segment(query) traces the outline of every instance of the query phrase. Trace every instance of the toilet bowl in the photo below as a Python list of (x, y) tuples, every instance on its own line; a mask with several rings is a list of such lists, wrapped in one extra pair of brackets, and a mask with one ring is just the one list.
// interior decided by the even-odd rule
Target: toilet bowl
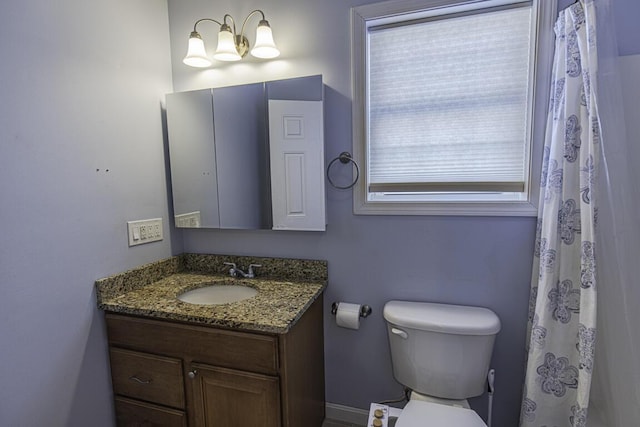
[(436, 404), (440, 404), (455, 407), (460, 407), (470, 409), (469, 405), (468, 400), (464, 399), (458, 399), (460, 400), (452, 399), (444, 399), (422, 394), (412, 391), (410, 394), (410, 400), (424, 401)]
[(468, 408), (458, 407), (418, 400), (410, 400), (402, 411), (396, 422), (395, 427), (423, 427), (427, 426), (440, 427), (486, 427), (486, 425), (476, 412)]

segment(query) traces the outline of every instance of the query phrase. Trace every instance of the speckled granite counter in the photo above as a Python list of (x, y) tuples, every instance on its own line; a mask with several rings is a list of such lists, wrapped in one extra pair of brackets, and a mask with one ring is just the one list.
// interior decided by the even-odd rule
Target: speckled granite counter
[[(96, 281), (96, 290), (99, 308), (106, 311), (216, 326), (274, 333), (286, 333), (321, 294), (326, 286), (327, 272), (327, 263), (323, 261), (244, 257), (216, 255), (185, 254), (147, 265)], [(217, 305), (199, 305), (182, 302), (175, 297), (189, 290), (216, 283), (245, 285), (259, 290), (256, 296), (239, 302)], [(228, 269), (223, 262), (234, 262), (243, 268), (251, 263), (264, 265), (258, 272), (259, 277), (251, 279), (235, 279), (224, 275)]]

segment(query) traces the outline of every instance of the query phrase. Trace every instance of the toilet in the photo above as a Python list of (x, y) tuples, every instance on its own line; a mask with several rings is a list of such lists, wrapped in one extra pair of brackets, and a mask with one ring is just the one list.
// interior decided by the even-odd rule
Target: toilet
[(485, 423), (476, 412), (470, 409), (467, 399), (484, 394), (487, 388), (487, 378), (495, 337), (501, 327), (499, 318), (494, 312), (486, 308), (423, 302), (389, 301), (384, 308), (383, 315), (386, 320), (394, 375), (397, 381), (412, 390), (411, 397), (396, 421), (395, 427), (449, 426), (464, 427), (486, 427)]

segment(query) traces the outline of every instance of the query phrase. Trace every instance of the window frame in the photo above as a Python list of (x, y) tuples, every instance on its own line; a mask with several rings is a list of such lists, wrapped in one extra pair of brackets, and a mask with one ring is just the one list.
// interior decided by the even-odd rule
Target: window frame
[(542, 158), (551, 76), (554, 44), (553, 27), (557, 10), (557, 0), (531, 0), (537, 12), (536, 29), (537, 38), (533, 58), (533, 75), (531, 127), (530, 131), (529, 172), (526, 200), (516, 201), (447, 201), (443, 199), (431, 201), (389, 201), (403, 197), (394, 195), (381, 200), (369, 200), (367, 152), (367, 49), (367, 22), (387, 19), (397, 21), (400, 16), (423, 11), (427, 14), (439, 9), (447, 9), (447, 13), (478, 7), (492, 7), (529, 2), (529, 0), (393, 0), (351, 8), (352, 97), (353, 143), (354, 159), (360, 167), (360, 178), (353, 188), (353, 208), (355, 214), (370, 215), (415, 215), (536, 216), (539, 193), (539, 180), (542, 164)]

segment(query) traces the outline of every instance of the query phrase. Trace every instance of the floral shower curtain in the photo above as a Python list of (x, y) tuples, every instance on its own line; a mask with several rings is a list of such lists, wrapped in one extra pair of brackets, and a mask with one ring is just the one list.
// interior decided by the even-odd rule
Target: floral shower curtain
[(597, 207), (594, 193), (599, 156), (600, 128), (596, 100), (596, 86), (597, 58), (595, 32), (595, 11), (592, 0), (575, 4), (560, 12), (555, 28), (556, 40), (552, 87), (545, 143), (529, 316), (528, 357), (520, 426), (542, 427), (585, 426), (590, 392), (596, 328), (596, 273), (595, 230)]

